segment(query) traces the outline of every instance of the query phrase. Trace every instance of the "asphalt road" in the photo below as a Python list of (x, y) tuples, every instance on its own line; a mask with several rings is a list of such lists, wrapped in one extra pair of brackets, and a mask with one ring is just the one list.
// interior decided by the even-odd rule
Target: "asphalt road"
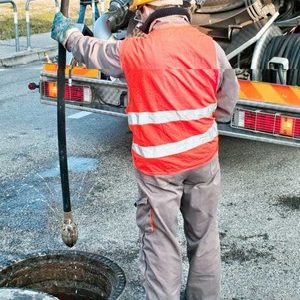
[[(300, 227), (299, 223), (300, 201), (300, 149), (222, 137), (220, 144), (220, 158), (223, 180), (223, 194), (219, 207), (223, 278), (222, 299), (252, 299), (300, 300)], [(27, 82), (38, 81), (40, 65), (31, 65), (21, 68), (0, 70), (0, 263), (4, 265), (24, 255), (41, 251), (66, 249), (60, 238), (62, 219), (61, 193), (58, 166), (56, 127), (56, 107), (39, 104), (39, 93), (27, 90)], [(137, 192), (134, 180), (130, 154), (131, 135), (127, 129), (126, 119), (95, 114), (77, 115), (78, 111), (67, 110), (67, 133), (72, 204), (74, 217), (79, 229), (79, 239), (74, 249), (103, 255), (117, 262), (125, 272), (128, 283), (121, 299), (136, 300), (143, 299), (143, 290), (139, 284), (137, 267), (138, 247), (138, 233), (135, 223), (135, 209), (133, 205)], [(182, 232), (182, 220), (179, 219), (178, 235), (185, 256), (185, 243)], [(186, 276), (187, 261), (184, 257), (184, 276)]]

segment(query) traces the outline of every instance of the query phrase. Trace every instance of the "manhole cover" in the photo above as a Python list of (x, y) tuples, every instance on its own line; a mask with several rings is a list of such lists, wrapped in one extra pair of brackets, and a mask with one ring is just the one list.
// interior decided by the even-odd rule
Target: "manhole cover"
[(77, 251), (54, 251), (33, 256), (29, 256), (0, 270), (0, 287), (14, 287), (40, 291), (54, 296), (62, 300), (98, 300), (107, 299), (111, 300), (116, 299), (120, 296), (125, 286), (126, 279), (123, 271), (117, 264), (105, 257), (99, 255)]

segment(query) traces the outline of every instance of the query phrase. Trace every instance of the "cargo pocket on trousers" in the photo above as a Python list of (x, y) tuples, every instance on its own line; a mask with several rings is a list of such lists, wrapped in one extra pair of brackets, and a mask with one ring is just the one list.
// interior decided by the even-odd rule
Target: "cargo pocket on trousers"
[(137, 225), (143, 234), (144, 233), (152, 233), (155, 231), (156, 227), (154, 215), (154, 211), (150, 204), (149, 203), (148, 198), (144, 197), (143, 197), (136, 201), (135, 205), (137, 210), (136, 211), (136, 221)]

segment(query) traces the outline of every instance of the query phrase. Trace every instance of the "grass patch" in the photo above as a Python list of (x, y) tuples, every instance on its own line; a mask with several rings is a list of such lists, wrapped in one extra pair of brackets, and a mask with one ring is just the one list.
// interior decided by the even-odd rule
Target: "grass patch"
[[(52, 19), (50, 18), (47, 19), (43, 17), (33, 17), (35, 18), (31, 18), (31, 24), (30, 28), (31, 34), (42, 33), (47, 32), (51, 30), (52, 23)], [(15, 38), (15, 26), (12, 20), (0, 21), (0, 22), (0, 29), (1, 27), (0, 36), (0, 40), (12, 39)], [(19, 32), (19, 36), (26, 36), (27, 32), (26, 29), (26, 25), (25, 21), (19, 20), (19, 24), (18, 28)]]
[[(31, 34), (43, 33), (51, 31), (52, 22), (54, 17), (55, 11), (55, 1), (36, 0), (29, 3), (30, 13), (30, 28)], [(13, 20), (13, 14), (12, 5), (6, 3), (4, 4), (0, 4), (0, 40), (12, 39), (15, 38), (15, 26)], [(15, 2), (17, 6), (18, 14), (18, 23), (19, 36), (26, 36), (27, 32), (26, 31), (25, 5), (26, 1), (24, 0), (16, 0)], [(70, 1), (70, 6), (69, 10), (70, 16), (75, 23), (78, 17), (79, 7), (79, 1)], [(92, 22), (92, 13), (91, 8), (89, 5), (86, 11), (86, 24), (91, 26)], [(47, 5), (44, 3), (47, 2)]]

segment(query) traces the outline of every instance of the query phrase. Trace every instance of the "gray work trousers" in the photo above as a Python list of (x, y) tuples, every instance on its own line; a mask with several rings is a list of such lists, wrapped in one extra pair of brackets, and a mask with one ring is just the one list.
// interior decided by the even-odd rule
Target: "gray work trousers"
[(141, 247), (140, 254), (140, 266), (141, 278), (146, 294), (146, 300), (180, 300), (182, 269), (182, 264), (180, 246), (176, 237), (178, 212), (181, 211), (184, 222), (184, 231), (187, 242), (187, 253), (189, 261), (189, 270), (186, 288), (186, 300), (214, 300), (219, 299), (220, 289), (220, 247), (217, 218), (217, 209), (220, 192), (220, 170), (218, 156), (207, 164), (198, 168), (173, 175), (155, 176), (149, 176), (137, 171), (136, 175), (138, 184), (139, 198), (136, 204), (136, 219), (140, 232)]

